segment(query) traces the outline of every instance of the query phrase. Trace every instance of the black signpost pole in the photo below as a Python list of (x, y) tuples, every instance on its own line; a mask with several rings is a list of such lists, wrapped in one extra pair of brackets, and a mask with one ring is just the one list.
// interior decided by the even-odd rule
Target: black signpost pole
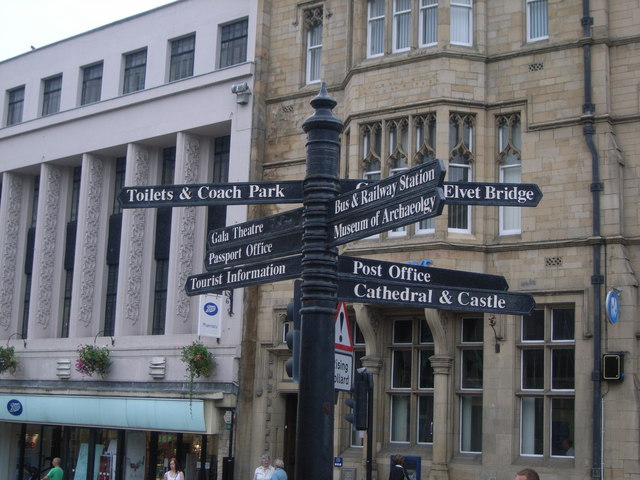
[(324, 82), (320, 92), (310, 103), (316, 112), (303, 123), (303, 129), (307, 135), (307, 169), (304, 185), (302, 286), (300, 375), (297, 422), (295, 479), (304, 480), (330, 480), (333, 476), (334, 384), (334, 351), (335, 339), (334, 320), (337, 304), (337, 249), (328, 247), (329, 230), (330, 202), (340, 190), (338, 175), (339, 147), (339, 136), (343, 129), (343, 124), (331, 111), (338, 103), (329, 96)]

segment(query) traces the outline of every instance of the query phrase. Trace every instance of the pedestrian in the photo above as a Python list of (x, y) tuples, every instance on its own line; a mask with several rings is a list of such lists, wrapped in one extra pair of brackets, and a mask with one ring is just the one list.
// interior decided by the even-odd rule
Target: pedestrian
[(389, 476), (389, 480), (406, 480), (407, 476), (406, 471), (404, 467), (404, 455), (397, 454), (392, 457), (393, 464), (390, 469)]
[(272, 478), (274, 471), (274, 467), (270, 465), (271, 461), (271, 457), (267, 454), (261, 455), (261, 465), (256, 468), (254, 474), (253, 480), (269, 480)]
[(61, 459), (58, 457), (52, 458), (52, 467), (46, 475), (41, 480), (62, 480), (64, 475), (63, 469), (60, 467), (61, 463)]
[(283, 460), (278, 458), (274, 461), (274, 465), (275, 469), (273, 474), (271, 478), (273, 480), (287, 480), (287, 475), (285, 470), (284, 469), (284, 464)]
[(527, 468), (518, 472), (515, 477), (515, 480), (540, 480), (540, 478), (538, 474), (535, 470), (528, 468)]
[(171, 458), (169, 462), (169, 471), (165, 472), (164, 479), (167, 480), (185, 480), (183, 472), (178, 468), (177, 462), (175, 458)]

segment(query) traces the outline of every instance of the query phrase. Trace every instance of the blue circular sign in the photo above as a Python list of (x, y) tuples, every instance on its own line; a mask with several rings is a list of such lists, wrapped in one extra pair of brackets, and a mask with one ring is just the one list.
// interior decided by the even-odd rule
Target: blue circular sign
[(614, 290), (612, 290), (607, 294), (605, 303), (607, 315), (609, 319), (610, 323), (614, 324), (618, 322), (620, 309), (619, 306), (619, 298), (618, 293)]
[(19, 416), (21, 415), (23, 411), (23, 407), (20, 401), (16, 399), (11, 399), (7, 404), (7, 409), (10, 414), (14, 416)]
[(210, 316), (215, 316), (218, 312), (218, 307), (215, 303), (211, 302), (206, 302), (203, 308), (204, 313)]

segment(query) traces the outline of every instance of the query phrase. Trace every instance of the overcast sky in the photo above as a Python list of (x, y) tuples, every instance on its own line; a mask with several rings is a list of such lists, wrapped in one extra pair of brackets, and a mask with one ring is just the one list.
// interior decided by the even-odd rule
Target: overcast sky
[(0, 0), (0, 61), (16, 56), (31, 50), (31, 46), (38, 48), (124, 18), (170, 3), (175, 0)]

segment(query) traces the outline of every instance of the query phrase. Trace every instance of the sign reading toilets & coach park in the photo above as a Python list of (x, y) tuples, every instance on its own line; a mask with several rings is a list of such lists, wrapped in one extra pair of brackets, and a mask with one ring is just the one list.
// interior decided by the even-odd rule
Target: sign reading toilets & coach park
[(543, 195), (534, 184), (464, 183), (444, 182), (445, 170), (442, 160), (433, 160), (379, 181), (338, 180), (339, 137), (344, 125), (331, 111), (337, 103), (329, 96), (324, 85), (311, 103), (316, 112), (304, 122), (303, 129), (307, 135), (306, 181), (260, 182), (143, 186), (125, 186), (118, 196), (123, 208), (143, 208), (272, 203), (302, 203), (303, 207), (267, 217), (217, 229), (208, 233), (204, 273), (188, 277), (184, 290), (190, 296), (302, 277), (302, 292), (298, 411), (296, 451), (296, 478), (324, 480), (332, 478), (334, 386), (334, 321), (337, 301), (504, 314), (530, 314), (536, 306), (533, 297), (527, 293), (509, 292), (507, 282), (502, 276), (427, 267), (338, 255), (337, 246), (440, 215), (446, 204), (534, 207)]

